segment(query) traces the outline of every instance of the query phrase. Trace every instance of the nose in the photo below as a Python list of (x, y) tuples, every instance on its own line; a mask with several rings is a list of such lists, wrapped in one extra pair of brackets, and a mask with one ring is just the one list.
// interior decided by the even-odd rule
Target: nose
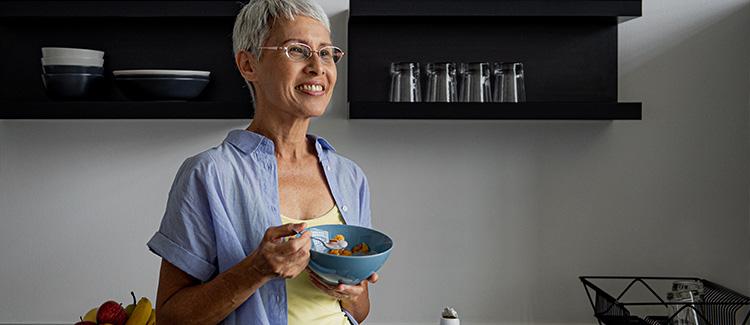
[(308, 59), (307, 64), (305, 68), (305, 72), (316, 75), (325, 75), (325, 67), (324, 63), (317, 52), (313, 52), (313, 55)]

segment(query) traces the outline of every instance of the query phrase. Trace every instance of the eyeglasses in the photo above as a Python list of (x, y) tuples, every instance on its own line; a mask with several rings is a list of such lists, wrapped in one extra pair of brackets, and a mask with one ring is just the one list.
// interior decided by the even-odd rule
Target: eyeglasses
[(326, 63), (338, 63), (345, 53), (340, 48), (333, 46), (325, 46), (316, 51), (306, 44), (300, 43), (292, 43), (286, 46), (270, 47), (260, 47), (260, 49), (275, 50), (283, 50), (288, 58), (294, 61), (303, 61), (312, 57), (313, 53), (317, 53), (321, 60)]

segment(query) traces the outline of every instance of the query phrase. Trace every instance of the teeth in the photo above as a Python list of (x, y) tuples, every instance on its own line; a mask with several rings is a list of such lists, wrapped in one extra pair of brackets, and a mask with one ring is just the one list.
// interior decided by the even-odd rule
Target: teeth
[(324, 88), (320, 85), (316, 85), (304, 84), (306, 85), (301, 85), (296, 87), (297, 89), (311, 91), (322, 91), (323, 89)]

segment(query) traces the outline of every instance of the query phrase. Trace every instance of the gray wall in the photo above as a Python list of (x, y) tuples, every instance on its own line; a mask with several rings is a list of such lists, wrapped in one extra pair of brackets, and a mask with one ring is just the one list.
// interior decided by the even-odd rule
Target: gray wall
[[(643, 121), (586, 122), (472, 121), (366, 121), (346, 119), (346, 65), (340, 68), (337, 92), (326, 116), (314, 122), (311, 132), (327, 137), (340, 152), (356, 160), (366, 171), (371, 183), (374, 224), (396, 239), (396, 248), (372, 291), (371, 324), (417, 323), (435, 324), (442, 305), (455, 305), (465, 324), (593, 323), (592, 313), (577, 276), (609, 274), (636, 275), (690, 275), (706, 277), (746, 293), (750, 293), (750, 195), (749, 188), (750, 0), (645, 0), (643, 17), (620, 25), (620, 100), (643, 102)], [(89, 308), (111, 298), (126, 302), (130, 291), (155, 298), (159, 260), (144, 245), (157, 228), (176, 169), (185, 158), (219, 143), (230, 129), (246, 127), (248, 121), (168, 121), (150, 120), (110, 121), (5, 121), (0, 126), (0, 323), (72, 323)], [(333, 20), (336, 43), (345, 44), (347, 2), (330, 0), (323, 2)]]

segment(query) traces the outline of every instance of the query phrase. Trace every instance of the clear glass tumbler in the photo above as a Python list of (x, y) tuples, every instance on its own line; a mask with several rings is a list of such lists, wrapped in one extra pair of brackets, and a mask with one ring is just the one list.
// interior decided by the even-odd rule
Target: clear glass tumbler
[(495, 85), (493, 95), (493, 101), (498, 102), (525, 102), (526, 100), (523, 65), (517, 62), (515, 63), (495, 63), (494, 66)]
[(688, 280), (682, 280), (673, 282), (672, 291), (667, 294), (668, 301), (672, 303), (681, 303), (668, 306), (669, 316), (674, 315), (670, 323), (672, 325), (703, 325), (703, 319), (696, 311), (697, 309), (702, 315), (703, 311), (700, 305), (692, 304), (693, 303), (703, 301), (704, 288), (702, 283), (698, 281)]
[(491, 102), (490, 83), (490, 78), (489, 63), (485, 62), (474, 62), (470, 63), (462, 63), (460, 67), (461, 83), (459, 95), (459, 101), (464, 102)]
[(455, 64), (451, 62), (441, 62), (437, 63), (427, 63), (426, 68), (427, 79), (426, 100), (428, 102), (456, 102), (456, 71)]
[(411, 62), (393, 62), (390, 70), (391, 76), (390, 102), (417, 102), (421, 101), (420, 84), (420, 72), (419, 63)]

